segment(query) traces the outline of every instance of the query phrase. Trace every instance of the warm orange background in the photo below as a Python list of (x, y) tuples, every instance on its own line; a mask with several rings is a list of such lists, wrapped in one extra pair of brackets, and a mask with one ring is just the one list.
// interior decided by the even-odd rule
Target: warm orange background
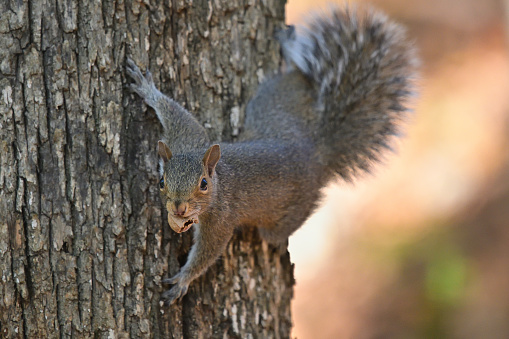
[[(296, 293), (293, 308), (294, 336), (300, 339), (317, 338), (509, 338), (509, 57), (508, 53), (509, 3), (502, 0), (376, 0), (359, 2), (381, 9), (408, 28), (409, 35), (416, 41), (422, 61), (419, 97), (415, 101), (415, 113), (406, 125), (406, 136), (396, 143), (398, 152), (387, 156), (386, 163), (372, 175), (359, 179), (354, 185), (341, 183), (329, 188), (322, 209), (290, 239), (290, 251), (296, 266)], [(287, 8), (287, 23), (298, 24), (311, 9), (327, 10), (327, 1), (289, 1)]]

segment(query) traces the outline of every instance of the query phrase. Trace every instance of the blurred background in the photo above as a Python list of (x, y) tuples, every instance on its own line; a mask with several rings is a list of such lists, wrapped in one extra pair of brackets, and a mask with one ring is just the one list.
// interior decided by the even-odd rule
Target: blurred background
[[(509, 338), (509, 40), (509, 0), (373, 0), (354, 3), (379, 8), (407, 27), (419, 50), (422, 62), (419, 97), (415, 101), (415, 113), (405, 126), (406, 136), (397, 142), (397, 153), (388, 155), (385, 164), (353, 184), (339, 183), (328, 188), (322, 208), (290, 239), (290, 250), (297, 282), (293, 307), (294, 336), (300, 339), (317, 338)], [(307, 1), (289, 0), (287, 7), (288, 24), (299, 24), (310, 10), (327, 8), (327, 2), (319, 0)]]

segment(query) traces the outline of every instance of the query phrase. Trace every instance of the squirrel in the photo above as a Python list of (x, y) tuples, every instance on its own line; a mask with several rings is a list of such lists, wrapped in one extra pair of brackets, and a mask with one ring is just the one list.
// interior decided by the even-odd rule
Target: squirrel
[(237, 142), (216, 144), (211, 143), (204, 128), (191, 113), (156, 88), (148, 69), (145, 76), (131, 59), (127, 60), (126, 72), (134, 81), (130, 86), (155, 112), (164, 130), (163, 140), (158, 142), (158, 153), (160, 157), (160, 193), (168, 214), (168, 224), (178, 233), (187, 231), (194, 223), (194, 242), (186, 263), (176, 275), (161, 282), (174, 286), (162, 294), (161, 299), (167, 306), (186, 294), (190, 283), (204, 272), (224, 251), (236, 228), (256, 225), (262, 238), (270, 243), (280, 244), (302, 225), (318, 205), (322, 188), (337, 177), (350, 181), (356, 174), (368, 171), (379, 160), (383, 151), (390, 148), (390, 141), (398, 131), (399, 122), (408, 115), (407, 101), (414, 91), (413, 83), (416, 65), (414, 48), (402, 27), (388, 20), (384, 14), (373, 11), (357, 15), (347, 9), (333, 8), (328, 15), (314, 15), (306, 28), (289, 27), (277, 33), (286, 67), (280, 74), (262, 83), (246, 108), (245, 129)]

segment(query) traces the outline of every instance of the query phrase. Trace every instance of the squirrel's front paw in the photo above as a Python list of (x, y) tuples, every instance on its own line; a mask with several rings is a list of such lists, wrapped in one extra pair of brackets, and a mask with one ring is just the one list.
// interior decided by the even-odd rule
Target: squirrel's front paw
[(183, 279), (182, 275), (180, 273), (171, 278), (163, 279), (162, 282), (164, 284), (169, 284), (174, 285), (172, 288), (164, 292), (161, 296), (161, 302), (162, 300), (167, 307), (176, 301), (176, 300), (181, 298), (187, 293), (189, 282)]
[(145, 100), (146, 103), (151, 106), (155, 103), (156, 97), (159, 92), (155, 86), (151, 73), (147, 69), (145, 77), (139, 68), (132, 59), (128, 58), (127, 60), (126, 73), (135, 81), (130, 86), (131, 90), (136, 93)]

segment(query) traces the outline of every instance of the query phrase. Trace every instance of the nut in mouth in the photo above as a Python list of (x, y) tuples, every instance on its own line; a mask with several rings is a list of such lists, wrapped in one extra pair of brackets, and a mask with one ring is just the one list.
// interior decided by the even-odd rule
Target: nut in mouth
[(185, 232), (190, 229), (193, 224), (199, 222), (198, 218), (195, 214), (189, 217), (184, 218), (176, 216), (173, 215), (169, 213), (168, 216), (168, 222), (171, 228), (177, 233), (181, 233)]

